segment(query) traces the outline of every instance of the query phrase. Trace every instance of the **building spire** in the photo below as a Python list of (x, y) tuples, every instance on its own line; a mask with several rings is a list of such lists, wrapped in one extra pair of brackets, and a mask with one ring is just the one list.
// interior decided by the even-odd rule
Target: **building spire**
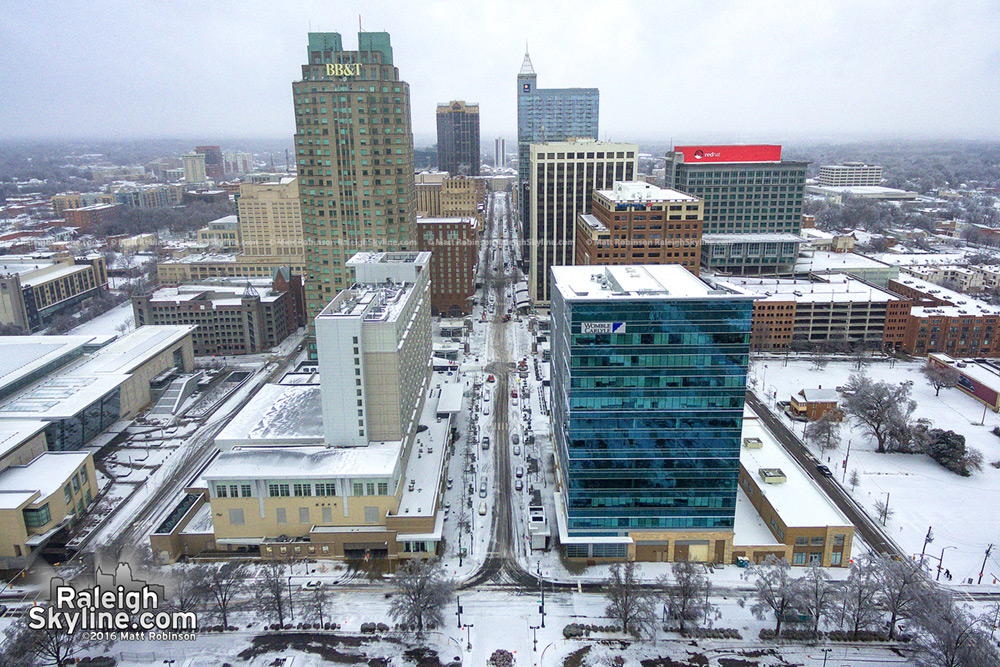
[(532, 75), (536, 74), (533, 67), (528, 51), (528, 43), (526, 39), (526, 49), (524, 59), (520, 70), (519, 75)]

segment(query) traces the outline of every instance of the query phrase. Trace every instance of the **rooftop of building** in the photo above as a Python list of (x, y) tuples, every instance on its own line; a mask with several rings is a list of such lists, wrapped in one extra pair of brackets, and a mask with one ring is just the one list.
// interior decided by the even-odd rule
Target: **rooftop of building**
[[(98, 399), (122, 384), (139, 367), (196, 329), (194, 325), (141, 326), (133, 332), (108, 345), (109, 336), (64, 336), (26, 337), (0, 337), (0, 343), (6, 353), (0, 365), (0, 396), (8, 386), (10, 395), (0, 403), (0, 419), (35, 419), (50, 420), (74, 416)], [(86, 354), (87, 349), (101, 348), (90, 354)]]
[(389, 263), (418, 263), (425, 259), (429, 259), (430, 252), (373, 252), (363, 251), (355, 253), (348, 262), (348, 265), (354, 264)]
[(0, 497), (9, 492), (38, 492), (43, 499), (59, 491), (76, 469), (84, 463), (91, 454), (81, 450), (80, 452), (45, 452), (26, 465), (20, 466), (11, 466), (0, 472)]
[(819, 271), (877, 270), (888, 270), (892, 267), (863, 255), (855, 253), (837, 253), (830, 251), (822, 251), (816, 250), (799, 256), (793, 269), (798, 272)]
[(971, 296), (952, 290), (948, 288), (919, 278), (907, 275), (896, 278), (895, 282), (938, 299), (945, 301), (951, 305), (914, 306), (911, 310), (911, 314), (918, 317), (948, 316), (946, 317), (1000, 315), (1000, 307), (993, 306)]
[(475, 227), (478, 223), (476, 217), (451, 217), (447, 218), (441, 217), (417, 217), (415, 222), (419, 225), (442, 224), (465, 224), (471, 227)]
[(770, 233), (729, 234), (722, 233), (718, 234), (704, 234), (701, 241), (705, 244), (719, 244), (742, 243), (763, 243), (767, 242), (776, 243), (804, 243), (806, 239), (796, 234), (790, 233), (782, 233), (778, 232)]
[[(214, 285), (206, 284), (182, 285), (158, 288), (150, 296), (151, 303), (170, 303), (193, 302), (211, 303), (218, 306), (225, 305), (241, 305), (243, 296), (247, 291), (247, 284), (240, 285)], [(281, 298), (282, 294), (277, 292), (271, 293), (270, 285), (264, 286), (251, 284), (250, 297), (256, 296), (260, 298), (261, 302), (268, 303), (273, 302)]]
[(803, 279), (757, 277), (735, 277), (720, 279), (717, 283), (737, 286), (752, 291), (761, 296), (763, 301), (794, 301), (798, 303), (857, 302), (884, 302), (900, 300), (900, 297), (862, 281), (854, 279), (844, 274), (832, 274), (822, 281)]
[[(741, 445), (740, 454), (740, 464), (751, 475), (764, 496), (788, 527), (847, 526), (852, 525), (845, 515), (838, 509), (819, 486), (798, 464), (778, 442), (751, 408), (745, 407), (742, 438), (758, 438), (762, 444), (761, 448), (750, 449)], [(766, 484), (758, 475), (759, 469), (781, 469), (787, 480), (777, 484)]]
[[(205, 252), (188, 255), (184, 257), (170, 259), (159, 262), (159, 264), (185, 264), (208, 263), (232, 263), (243, 257), (235, 253)], [(259, 258), (262, 260), (271, 258)]]
[(782, 544), (774, 536), (751, 502), (742, 488), (738, 487), (735, 513), (733, 547), (744, 546), (777, 546)]
[(800, 390), (796, 395), (801, 397), (806, 402), (838, 403), (840, 399), (840, 395), (835, 389), (818, 387), (816, 388), (809, 388)]
[(365, 447), (292, 446), (276, 447), (238, 447), (219, 453), (202, 475), (205, 480), (304, 479), (324, 479), (350, 477), (391, 477), (395, 471), (401, 450), (401, 442), (373, 443)]
[(594, 231), (599, 232), (607, 232), (609, 231), (606, 225), (599, 220), (594, 215), (587, 213), (589, 214), (581, 214), (578, 219)]
[(359, 284), (341, 291), (319, 314), (316, 318), (362, 318), (367, 321), (380, 321), (393, 322), (402, 311), (403, 307), (414, 291), (414, 283), (393, 283), (379, 285)]
[(840, 164), (830, 165), (821, 165), (820, 168), (825, 169), (844, 170), (855, 169), (859, 167), (881, 168), (881, 166), (868, 164), (863, 162), (852, 161), (848, 161)]
[(227, 229), (236, 227), (239, 223), (237, 215), (234, 214), (221, 217), (207, 223), (208, 228), (219, 227), (227, 228)]
[(882, 253), (869, 253), (866, 255), (882, 263), (903, 267), (944, 265), (966, 262), (969, 253), (963, 252), (952, 252), (904, 253), (884, 252)]
[(48, 258), (42, 258), (32, 255), (5, 255), (0, 257), (0, 275), (22, 275), (52, 266), (55, 260)]
[(811, 191), (832, 194), (846, 194), (860, 196), (896, 196), (908, 198), (916, 198), (919, 193), (881, 186), (835, 186), (811, 185), (808, 186)]
[(75, 208), (67, 209), (65, 211), (97, 211), (104, 210), (121, 206), (120, 204), (114, 203), (97, 203)]
[(598, 265), (594, 266), (559, 266), (551, 268), (554, 286), (568, 301), (600, 300), (617, 298), (638, 299), (683, 299), (752, 298), (753, 294), (735, 287), (718, 288), (711, 286), (680, 265), (626, 265), (614, 266)]
[(319, 384), (265, 384), (216, 437), (216, 443), (221, 447), (286, 444), (317, 444), (323, 441), (321, 392)]
[(590, 149), (592, 148), (596, 150), (612, 148), (616, 151), (620, 150), (633, 150), (638, 152), (638, 144), (626, 142), (620, 142), (602, 141), (586, 137), (571, 137), (565, 140), (555, 141), (539, 142), (530, 144), (530, 149), (534, 151), (543, 149), (548, 150), (571, 150)]
[(73, 275), (78, 273), (91, 271), (92, 267), (90, 264), (74, 264), (70, 263), (47, 271), (28, 274), (21, 279), (21, 285), (24, 287), (31, 287), (39, 285), (61, 278)]
[(40, 433), (46, 427), (46, 422), (38, 420), (0, 420), (0, 458), (7, 455), (26, 441)]
[(619, 203), (630, 202), (686, 202), (691, 203), (700, 201), (697, 198), (674, 189), (662, 188), (642, 181), (615, 181), (611, 190), (597, 190), (595, 193), (613, 202)]

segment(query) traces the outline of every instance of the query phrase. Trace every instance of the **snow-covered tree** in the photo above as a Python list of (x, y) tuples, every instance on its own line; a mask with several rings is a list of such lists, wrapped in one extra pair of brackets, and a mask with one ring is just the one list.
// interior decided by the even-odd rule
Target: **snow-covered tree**
[(1000, 659), (986, 632), (984, 620), (971, 614), (969, 610), (957, 604), (950, 592), (944, 591), (928, 586), (917, 608), (917, 613), (914, 618), (916, 634), (912, 644), (917, 662), (922, 667), (994, 667), (1000, 663)]
[(854, 491), (856, 487), (860, 482), (860, 476), (856, 468), (852, 470), (848, 478), (848, 481), (851, 486), (852, 492)]
[(878, 453), (895, 451), (893, 434), (905, 431), (917, 404), (910, 397), (911, 386), (905, 383), (893, 385), (883, 381), (876, 382), (862, 374), (853, 374), (846, 385), (847, 395), (843, 404), (844, 412), (865, 432), (876, 440)]
[(823, 568), (814, 565), (808, 569), (803, 577), (798, 580), (799, 592), (802, 610), (808, 613), (813, 618), (813, 631), (814, 635), (818, 633), (821, 621), (826, 620), (832, 613), (836, 600), (836, 589), (830, 583), (830, 576)]
[(208, 607), (219, 616), (224, 627), (229, 627), (228, 619), (235, 600), (246, 588), (247, 567), (243, 563), (232, 562), (228, 563), (199, 566), (198, 571), (198, 585)]
[(389, 614), (396, 622), (415, 627), (418, 635), (422, 635), (426, 625), (441, 625), (444, 620), (444, 608), (453, 598), (454, 583), (445, 577), (442, 566), (437, 559), (421, 559), (413, 558), (400, 567), (393, 581), (395, 592), (390, 605)]
[(32, 629), (28, 627), (26, 619), (19, 619), (13, 626), (5, 630), (6, 639), (0, 652), (0, 664), (23, 667), (33, 666), (54, 667), (63, 667), (74, 663), (78, 655), (82, 652), (107, 643), (93, 640), (90, 632), (69, 632), (65, 629), (46, 628)]
[(852, 638), (857, 639), (858, 633), (876, 626), (882, 617), (879, 603), (881, 582), (878, 573), (878, 568), (872, 556), (865, 554), (851, 563), (848, 578), (840, 592), (839, 607), (844, 624), (851, 632)]
[(752, 612), (757, 619), (762, 620), (769, 614), (773, 614), (775, 618), (775, 635), (780, 637), (782, 623), (787, 615), (802, 607), (801, 592), (795, 579), (791, 578), (791, 564), (785, 559), (770, 555), (760, 564), (751, 565), (743, 576), (753, 582), (754, 589), (750, 596)]
[(879, 608), (889, 616), (888, 627), (890, 639), (894, 637), (898, 620), (912, 617), (923, 595), (926, 584), (926, 577), (922, 569), (911, 560), (882, 557), (874, 561), (880, 583), (880, 592), (877, 600)]
[(326, 610), (329, 605), (330, 598), (330, 594), (329, 590), (321, 586), (313, 588), (306, 592), (298, 605), (303, 612), (305, 617), (312, 622), (322, 625), (326, 623), (327, 619)]
[(927, 381), (935, 390), (935, 396), (939, 395), (940, 389), (945, 388), (952, 388), (957, 386), (960, 376), (959, 371), (951, 366), (947, 366), (935, 363), (928, 363), (921, 370)]
[(272, 561), (262, 565), (257, 572), (257, 578), (252, 586), (253, 598), (256, 605), (263, 614), (279, 625), (284, 626), (286, 616), (290, 616), (292, 603), (288, 582), (284, 570), (284, 566), (280, 563)]
[(639, 576), (642, 568), (634, 560), (623, 563), (617, 562), (611, 565), (609, 578), (604, 586), (607, 603), (605, 614), (621, 625), (623, 631), (638, 636), (655, 628), (656, 612), (653, 597), (641, 587)]
[(828, 412), (819, 419), (809, 423), (805, 429), (805, 438), (812, 444), (817, 447), (823, 452), (832, 449), (836, 449), (840, 443), (840, 422), (837, 417), (833, 412)]
[(684, 634), (688, 626), (697, 627), (700, 620), (707, 616), (714, 607), (710, 601), (711, 583), (700, 565), (687, 561), (677, 561), (671, 567), (673, 581), (666, 584), (663, 595), (668, 617), (678, 622), (680, 634)]

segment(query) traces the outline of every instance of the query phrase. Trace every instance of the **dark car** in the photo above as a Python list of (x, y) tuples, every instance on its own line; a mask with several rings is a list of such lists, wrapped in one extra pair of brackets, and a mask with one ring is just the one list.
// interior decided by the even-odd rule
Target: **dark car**
[(824, 464), (820, 464), (815, 467), (824, 477), (832, 478), (833, 474), (831, 470)]

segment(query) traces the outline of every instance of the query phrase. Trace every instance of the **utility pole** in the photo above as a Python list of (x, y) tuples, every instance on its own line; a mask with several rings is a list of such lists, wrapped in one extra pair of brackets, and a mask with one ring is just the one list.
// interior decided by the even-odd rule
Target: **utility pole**
[(537, 653), (537, 630), (541, 626), (528, 626), (533, 632), (533, 651)]
[[(922, 550), (920, 556), (919, 567), (922, 568), (924, 562), (926, 546), (930, 543), (932, 543), (934, 538), (932, 531), (932, 526), (929, 526), (923, 545)], [(984, 568), (985, 566), (985, 559), (984, 561)], [(989, 552), (987, 550), (987, 555)]]
[(977, 585), (981, 583), (985, 569), (986, 564), (994, 546), (991, 542), (988, 546), (986, 550), (982, 567), (978, 577)]
[(846, 473), (851, 447), (852, 440), (849, 439), (847, 450), (843, 464), (843, 468), (842, 483), (846, 482)]
[[(545, 627), (544, 622), (545, 615), (544, 602), (544, 590), (543, 581), (540, 569), (540, 561), (538, 561), (537, 566), (537, 571), (540, 591), (541, 597), (540, 602), (540, 606), (539, 610), (541, 615), (541, 620), (540, 627), (543, 628)], [(984, 565), (985, 568), (985, 562)]]
[(462, 607), (460, 601), (460, 596), (456, 596), (457, 605), (457, 609), (456, 613), (457, 617), (457, 626), (460, 630), (462, 628), (461, 619)]

